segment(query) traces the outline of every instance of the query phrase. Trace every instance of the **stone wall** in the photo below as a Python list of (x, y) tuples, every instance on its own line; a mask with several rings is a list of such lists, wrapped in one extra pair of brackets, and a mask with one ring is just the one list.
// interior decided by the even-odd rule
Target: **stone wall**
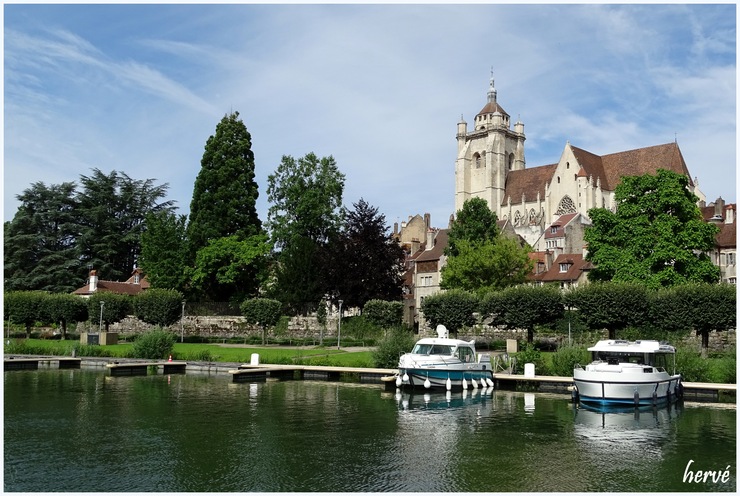
[[(200, 336), (212, 339), (248, 338), (252, 336), (261, 336), (262, 329), (246, 324), (242, 316), (186, 316), (181, 326), (179, 322), (168, 328), (178, 336)], [(486, 326), (476, 326), (470, 330), (457, 334), (460, 339), (469, 340), (474, 339), (479, 343), (505, 343), (507, 339), (514, 339), (522, 343), (527, 340), (527, 332), (523, 330), (507, 330)], [(321, 328), (314, 316), (299, 316), (291, 318), (286, 330), (272, 330), (267, 337), (271, 339), (275, 337), (320, 340)], [(712, 332), (709, 336), (709, 350), (728, 350), (736, 347), (736, 331)], [(122, 334), (137, 334), (147, 331), (155, 326), (142, 322), (135, 318), (131, 317), (110, 326), (110, 331)], [(548, 342), (551, 346), (556, 346), (567, 339), (567, 335), (535, 335), (535, 340)], [(324, 337), (336, 338), (337, 330), (337, 316), (331, 317), (327, 318), (326, 331), (322, 332)], [(692, 333), (680, 343), (672, 343), (692, 346), (699, 349), (701, 345), (701, 338)], [(87, 322), (80, 322), (76, 332), (98, 332), (98, 324)], [(431, 329), (422, 327), (418, 337), (433, 337), (437, 334)], [(594, 344), (597, 339), (607, 339), (609, 334), (605, 331), (600, 333), (593, 333)]]

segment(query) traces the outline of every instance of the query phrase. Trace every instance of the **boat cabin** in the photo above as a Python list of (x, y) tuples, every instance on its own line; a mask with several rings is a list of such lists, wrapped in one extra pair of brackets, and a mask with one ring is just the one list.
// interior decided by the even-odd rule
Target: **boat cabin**
[(592, 352), (592, 361), (599, 362), (615, 365), (627, 363), (638, 365), (644, 365), (666, 370), (671, 367), (675, 367), (675, 349), (673, 346), (661, 344), (656, 341), (638, 341), (632, 342), (621, 340), (605, 340), (599, 342), (588, 350)]
[(463, 362), (474, 363), (476, 359), (475, 351), (472, 344), (468, 342), (462, 341), (450, 343), (439, 343), (432, 340), (425, 342), (427, 340), (420, 340), (414, 347), (411, 352), (412, 354), (427, 355), (454, 356)]

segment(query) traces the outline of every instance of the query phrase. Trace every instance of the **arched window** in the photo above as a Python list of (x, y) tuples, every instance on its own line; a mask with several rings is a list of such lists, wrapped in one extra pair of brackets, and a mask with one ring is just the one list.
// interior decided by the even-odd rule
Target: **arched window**
[(561, 200), (556, 211), (556, 215), (563, 215), (577, 212), (575, 204), (571, 198), (566, 194)]
[(475, 153), (473, 157), (474, 159), (475, 167), (478, 168), (481, 166), (481, 158), (479, 154), (477, 153)]
[(508, 169), (511, 170), (513, 169), (514, 161), (514, 155), (512, 152), (510, 155), (509, 153)]
[(561, 177), (557, 176), (557, 183), (560, 184), (560, 178)]

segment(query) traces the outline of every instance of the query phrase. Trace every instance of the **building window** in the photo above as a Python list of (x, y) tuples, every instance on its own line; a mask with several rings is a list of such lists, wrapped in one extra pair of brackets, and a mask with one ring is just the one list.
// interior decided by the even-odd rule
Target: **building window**
[(569, 169), (569, 164), (570, 166), (569, 162), (566, 162), (566, 169)]
[(734, 277), (730, 277), (728, 280), (729, 283), (732, 284), (736, 284), (736, 278)]
[(568, 272), (570, 265), (569, 263), (560, 263), (559, 266), (559, 272), (562, 273)]
[(558, 227), (556, 226), (551, 226), (551, 233), (553, 234), (557, 233), (558, 229)]
[(735, 260), (735, 253), (733, 252), (731, 252), (726, 254), (727, 260), (727, 265), (735, 265), (736, 261)]

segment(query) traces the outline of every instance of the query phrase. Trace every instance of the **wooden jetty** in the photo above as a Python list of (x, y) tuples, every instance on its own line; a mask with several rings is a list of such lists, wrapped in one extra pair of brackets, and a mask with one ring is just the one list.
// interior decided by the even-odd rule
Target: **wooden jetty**
[(22, 358), (14, 357), (4, 358), (4, 371), (19, 370), (38, 370), (41, 363), (51, 368), (54, 364), (58, 369), (79, 369), (81, 366), (81, 359), (72, 357), (23, 357)]
[(268, 377), (282, 379), (292, 379), (341, 380), (343, 376), (349, 376), (357, 379), (362, 383), (381, 383), (384, 377), (396, 371), (392, 369), (360, 368), (346, 367), (320, 366), (282, 365), (258, 365), (244, 364), (235, 369), (229, 370), (234, 382), (247, 382), (253, 380), (264, 380)]
[(185, 373), (187, 362), (175, 361), (140, 362), (119, 362), (116, 361), (106, 364), (106, 368), (110, 371), (111, 376), (147, 375), (149, 367), (154, 367), (162, 369), (163, 374)]

